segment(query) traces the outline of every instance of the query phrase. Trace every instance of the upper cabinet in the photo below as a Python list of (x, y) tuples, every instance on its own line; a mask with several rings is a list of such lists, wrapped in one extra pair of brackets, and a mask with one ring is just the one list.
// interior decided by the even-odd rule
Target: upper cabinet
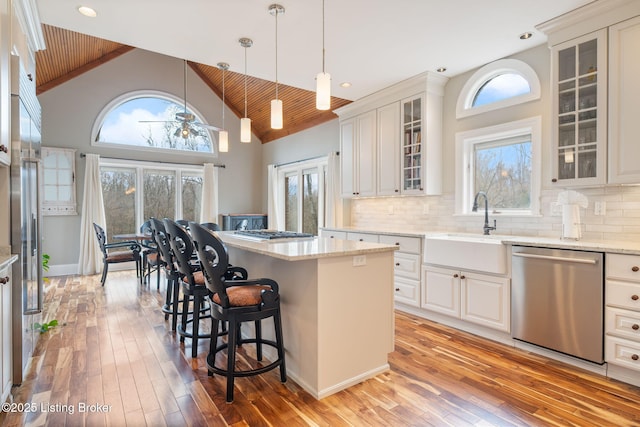
[(555, 173), (551, 181), (564, 185), (579, 184), (584, 185), (605, 183), (606, 117), (607, 84), (606, 73), (606, 29), (601, 31), (552, 47), (553, 91), (553, 106), (555, 154), (554, 159)]
[(343, 197), (441, 194), (442, 185), (441, 171), (442, 155), (442, 109), (443, 93), (447, 78), (431, 73), (425, 73), (367, 97), (334, 111), (340, 116), (341, 142), (342, 190)]
[(587, 5), (536, 27), (547, 34), (552, 56), (552, 117), (553, 123), (552, 160), (553, 166), (551, 182), (562, 187), (631, 183), (640, 183), (640, 146), (637, 141), (640, 111), (637, 102), (640, 96), (640, 60), (638, 56), (640, 49), (640, 3), (636, 0), (601, 0)]
[(609, 76), (609, 140), (613, 142), (610, 146), (609, 165), (609, 182), (614, 183), (640, 183), (640, 106), (638, 102), (640, 96), (640, 16), (609, 27), (609, 57), (610, 61)]

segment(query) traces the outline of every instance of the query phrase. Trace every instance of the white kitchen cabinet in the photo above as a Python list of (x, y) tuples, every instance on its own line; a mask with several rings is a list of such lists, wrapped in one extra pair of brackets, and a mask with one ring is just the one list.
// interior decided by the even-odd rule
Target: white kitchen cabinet
[(401, 193), (400, 175), (400, 103), (396, 102), (377, 109), (377, 196), (385, 196), (397, 195)]
[(563, 187), (575, 185), (593, 185), (604, 184), (606, 180), (607, 114), (607, 30), (603, 29), (552, 47), (552, 83), (554, 147), (552, 182)]
[(609, 27), (609, 182), (615, 184), (640, 182), (640, 145), (639, 141), (640, 125), (638, 119), (640, 115), (640, 106), (637, 102), (640, 98), (640, 40), (640, 17), (636, 17)]
[(342, 197), (409, 195), (436, 195), (442, 193), (442, 132), (444, 87), (448, 79), (438, 74), (427, 72), (335, 110), (340, 118), (342, 174)]
[(10, 395), (12, 383), (12, 311), (11, 300), (12, 298), (11, 269), (10, 265), (0, 269), (0, 354), (1, 368), (0, 372), (1, 398), (1, 402), (5, 402)]
[(347, 232), (346, 235), (347, 240), (367, 242), (378, 243), (379, 241), (379, 237), (377, 234), (357, 232)]
[(422, 307), (426, 309), (451, 316), (472, 323), (507, 332), (510, 330), (510, 278), (497, 276), (431, 266), (425, 266), (423, 270), (423, 294)]
[(605, 361), (609, 363), (640, 372), (640, 256), (621, 254), (606, 254), (606, 261), (605, 272), (606, 276), (605, 303)]
[(376, 192), (376, 111), (372, 110), (347, 120), (340, 123), (341, 147), (342, 197), (364, 196), (374, 196)]
[(382, 234), (378, 237), (380, 243), (398, 246), (399, 248), (394, 255), (394, 289), (395, 301), (419, 308), (420, 302), (421, 265), (422, 253), (422, 239), (418, 237)]

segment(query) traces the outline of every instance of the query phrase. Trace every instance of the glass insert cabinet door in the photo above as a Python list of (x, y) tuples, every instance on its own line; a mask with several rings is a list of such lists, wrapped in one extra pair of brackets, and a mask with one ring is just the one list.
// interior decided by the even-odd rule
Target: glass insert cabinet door
[(423, 98), (420, 96), (404, 100), (401, 102), (402, 126), (402, 193), (419, 193), (423, 191), (424, 184), (422, 170), (424, 150), (422, 133), (423, 119), (422, 111), (423, 103)]
[(606, 47), (604, 43), (606, 33), (597, 33), (555, 47), (553, 52), (556, 66), (554, 70), (554, 109), (556, 145), (555, 154), (555, 171), (552, 181), (564, 184), (594, 184), (603, 183), (605, 175), (604, 170), (604, 149), (606, 136), (604, 119), (606, 118), (606, 77)]

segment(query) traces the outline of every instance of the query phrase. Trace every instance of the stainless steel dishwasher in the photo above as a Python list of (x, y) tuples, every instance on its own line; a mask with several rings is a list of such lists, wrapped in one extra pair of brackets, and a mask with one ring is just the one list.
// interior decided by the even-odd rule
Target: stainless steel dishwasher
[(512, 246), (512, 299), (511, 310), (512, 322), (511, 329), (513, 338), (567, 354), (600, 364), (604, 363), (603, 336), (604, 269), (602, 253), (581, 251), (518, 246)]

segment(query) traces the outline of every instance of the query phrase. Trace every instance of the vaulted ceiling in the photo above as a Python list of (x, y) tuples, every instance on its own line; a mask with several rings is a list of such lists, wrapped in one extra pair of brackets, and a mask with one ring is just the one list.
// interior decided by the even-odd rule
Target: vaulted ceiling
[[(130, 51), (133, 47), (44, 24), (43, 32), (47, 49), (36, 52), (36, 82), (38, 94), (45, 92), (120, 55)], [(264, 143), (292, 134), (328, 121), (337, 117), (333, 112), (316, 110), (315, 105), (315, 92), (279, 84), (279, 98), (283, 100), (285, 128), (278, 130), (270, 129), (270, 102), (274, 92), (274, 82), (247, 76), (247, 98), (251, 100), (247, 107), (247, 116), (252, 119), (252, 132)], [(244, 117), (244, 74), (225, 71), (225, 102), (228, 108), (239, 117)], [(188, 66), (222, 99), (222, 71), (217, 67), (188, 61)], [(332, 97), (332, 110), (352, 102), (348, 100)]]

